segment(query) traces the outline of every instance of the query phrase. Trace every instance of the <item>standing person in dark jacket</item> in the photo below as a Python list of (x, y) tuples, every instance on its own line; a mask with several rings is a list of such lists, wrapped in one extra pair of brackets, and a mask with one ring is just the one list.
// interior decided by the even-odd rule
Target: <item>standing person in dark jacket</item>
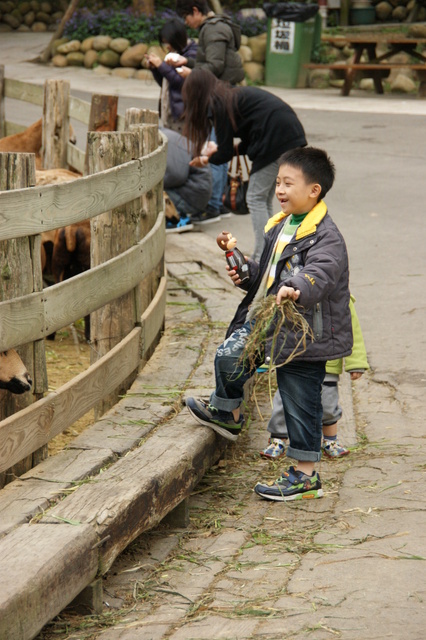
[(176, 61), (179, 66), (184, 65), (189, 69), (182, 72), (187, 76), (192, 68), (197, 68), (207, 69), (219, 79), (234, 85), (244, 80), (244, 71), (238, 51), (241, 45), (241, 38), (240, 27), (225, 16), (216, 14), (210, 10), (206, 0), (177, 0), (176, 7), (177, 13), (184, 19), (187, 26), (194, 29), (199, 29), (199, 39), (196, 57), (184, 56), (186, 60)]
[[(241, 58), (238, 53), (241, 43), (241, 28), (224, 15), (216, 15), (210, 10), (206, 0), (177, 0), (176, 11), (185, 21), (188, 27), (199, 30), (199, 39), (197, 52), (195, 59), (188, 56), (181, 58), (173, 64), (178, 65), (183, 65), (181, 74), (187, 77), (193, 69), (203, 69), (209, 71), (220, 80), (235, 85), (242, 81), (245, 76)], [(199, 224), (205, 224), (220, 220), (220, 214), (224, 212), (222, 204), (222, 198), (227, 180), (227, 163), (212, 166), (213, 186), (212, 197), (204, 214), (192, 219)], [(210, 135), (210, 139), (216, 142), (216, 135), (214, 127)]]
[(263, 230), (269, 219), (273, 214), (273, 204), (276, 177), (278, 172), (278, 157), (287, 150), (307, 145), (303, 127), (296, 114), (290, 106), (279, 98), (268, 92), (254, 87), (232, 87), (225, 83), (218, 81), (210, 72), (196, 68), (186, 79), (182, 92), (185, 108), (185, 135), (195, 144), (195, 153), (200, 154), (213, 126), (215, 127), (218, 147), (216, 153), (211, 145), (204, 155), (200, 155), (192, 161), (193, 166), (217, 165), (231, 160), (234, 154), (234, 138), (242, 139), (238, 147), (239, 154), (247, 154), (252, 162), (252, 166), (247, 194), (247, 203), (251, 216), (255, 239), (253, 258), (258, 261), (263, 247)]
[(168, 52), (164, 61), (158, 56), (154, 54), (147, 54), (146, 58), (155, 80), (161, 86), (160, 109), (160, 114), (163, 126), (181, 133), (183, 127), (182, 116), (184, 108), (181, 92), (184, 78), (170, 63), (169, 53), (175, 53), (184, 56), (192, 57), (196, 55), (197, 47), (196, 43), (188, 38), (184, 23), (179, 19), (173, 18), (166, 22), (161, 29), (158, 36), (160, 43)]
[[(328, 213), (323, 198), (334, 182), (334, 167), (324, 150), (307, 147), (290, 150), (281, 156), (276, 183), (276, 194), (283, 212), (270, 219), (265, 230), (266, 243), (259, 264), (249, 260), (250, 279), (242, 286), (236, 270), (228, 270), (233, 282), (248, 291), (228, 329), (225, 341), (217, 350), (215, 361), (216, 388), (208, 401), (187, 398), (188, 409), (197, 421), (232, 441), (237, 439), (244, 423), (241, 407), (244, 396), (244, 386), (262, 362), (276, 367), (277, 382), (283, 405), (289, 437), (287, 455), (298, 462), (273, 483), (256, 483), (255, 492), (263, 498), (278, 501), (321, 497), (323, 493), (319, 474), (313, 469), (321, 457), (322, 423), (321, 389), (325, 373), (325, 361), (347, 356), (351, 353), (353, 342), (349, 304), (349, 269), (347, 251), (343, 237)], [(297, 309), (309, 325), (312, 333), (306, 340), (306, 347), (300, 344), (301, 333), (288, 320), (279, 326), (278, 336), (274, 337), (274, 321), (268, 326), (263, 344), (258, 344), (258, 353), (253, 362), (247, 359), (246, 346), (258, 313), (257, 303), (261, 303), (265, 296), (274, 296), (277, 306), (287, 299), (297, 302)]]

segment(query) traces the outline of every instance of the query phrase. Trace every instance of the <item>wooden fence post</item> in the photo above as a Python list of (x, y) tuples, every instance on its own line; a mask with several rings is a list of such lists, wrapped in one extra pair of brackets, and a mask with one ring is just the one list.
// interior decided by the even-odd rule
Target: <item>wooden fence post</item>
[[(102, 214), (91, 220), (91, 267), (96, 266), (118, 255), (132, 246), (140, 239), (140, 224), (141, 220), (140, 197), (123, 206)], [(140, 320), (137, 316), (137, 311), (141, 306), (138, 298), (138, 288), (137, 289), (108, 304), (91, 314), (91, 363), (95, 362), (126, 336)], [(122, 133), (112, 132), (88, 132), (88, 170), (90, 175), (129, 161), (141, 155), (139, 138), (137, 134), (129, 132)], [(134, 374), (120, 386), (115, 393), (102, 401), (94, 411), (97, 418), (117, 402), (119, 395), (126, 391), (137, 374), (136, 370)]]
[[(147, 109), (130, 108), (125, 111), (125, 130), (138, 131), (140, 138), (141, 150), (143, 155), (150, 153), (158, 147), (159, 141), (158, 125), (159, 121), (159, 116), (158, 112)], [(150, 191), (142, 197), (142, 212), (141, 231), (142, 237), (147, 234), (155, 222), (159, 212), (163, 209), (163, 182), (161, 181), (154, 190)], [(140, 287), (141, 293), (141, 304), (142, 302), (141, 314), (146, 310), (153, 298), (157, 290), (159, 282), (164, 273), (164, 257), (155, 271), (147, 276), (141, 283)], [(143, 354), (144, 361), (149, 358), (155, 347), (155, 343), (148, 352)]]
[(46, 80), (44, 87), (43, 122), (42, 147), (42, 163), (44, 169), (67, 168), (67, 144), (69, 137), (69, 123), (68, 110), (70, 90), (70, 86), (69, 82), (58, 80)]
[[(93, 94), (92, 96), (88, 127), (88, 132), (116, 131), (117, 127), (118, 101), (118, 96), (114, 96), (98, 94)], [(85, 168), (85, 174), (88, 174), (88, 140), (86, 145)]]
[[(155, 223), (159, 212), (163, 209), (163, 180), (154, 189), (142, 196), (143, 222), (141, 226), (142, 234), (145, 235), (152, 227)], [(142, 313), (146, 310), (153, 298), (157, 290), (161, 278), (164, 274), (164, 256), (157, 268), (143, 280), (141, 284), (142, 304)], [(139, 129), (141, 137), (141, 146), (143, 155), (147, 155), (153, 151), (158, 147), (159, 141), (158, 124), (146, 124), (141, 126), (131, 125), (131, 130)], [(144, 354), (144, 360), (148, 359), (157, 345), (154, 344), (148, 353)]]
[(4, 92), (4, 65), (0, 65), (0, 138), (5, 137), (5, 121)]
[[(0, 301), (19, 297), (42, 289), (40, 246), (40, 236), (33, 238), (24, 237), (0, 242)], [(1, 420), (28, 406), (41, 397), (47, 388), (47, 382), (44, 347), (44, 340), (39, 340), (34, 343), (23, 345), (17, 349), (29, 372), (34, 382), (33, 392), (28, 392), (18, 396), (6, 391), (0, 391), (0, 420)], [(35, 185), (35, 154), (5, 153), (0, 153), (0, 190), (19, 189)], [(31, 468), (47, 455), (47, 446), (29, 456), (0, 475), (0, 488)]]

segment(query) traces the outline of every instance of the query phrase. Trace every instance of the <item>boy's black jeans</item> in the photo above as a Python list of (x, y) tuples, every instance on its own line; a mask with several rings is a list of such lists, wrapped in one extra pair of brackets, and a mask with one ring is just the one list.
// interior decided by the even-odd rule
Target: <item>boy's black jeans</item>
[[(321, 386), (325, 375), (325, 362), (310, 362), (296, 359), (285, 365), (277, 368), (277, 382), (283, 403), (289, 438), (288, 456), (297, 460), (315, 462), (321, 459), (322, 419)], [(257, 363), (256, 367), (251, 369), (240, 359), (252, 326), (252, 322), (246, 322), (243, 326), (232, 334), (217, 350), (215, 361), (216, 389), (210, 399), (210, 403), (219, 410), (230, 412), (240, 406), (243, 400), (243, 386), (250, 379), (261, 362)]]

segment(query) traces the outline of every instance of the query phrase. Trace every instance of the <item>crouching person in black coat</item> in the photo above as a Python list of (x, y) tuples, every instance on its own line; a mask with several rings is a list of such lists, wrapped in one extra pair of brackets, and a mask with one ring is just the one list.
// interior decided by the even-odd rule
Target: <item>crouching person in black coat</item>
[(176, 209), (177, 216), (166, 221), (166, 233), (179, 232), (192, 230), (191, 215), (196, 215), (204, 210), (211, 196), (212, 188), (212, 180), (211, 171), (209, 166), (198, 168), (189, 166), (193, 156), (189, 142), (185, 137), (170, 129), (162, 128), (161, 130), (168, 139), (167, 165), (164, 180), (164, 189)]

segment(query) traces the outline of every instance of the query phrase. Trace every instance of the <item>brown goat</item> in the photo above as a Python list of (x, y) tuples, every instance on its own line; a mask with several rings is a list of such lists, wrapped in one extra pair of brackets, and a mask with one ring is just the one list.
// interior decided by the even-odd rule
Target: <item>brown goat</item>
[[(55, 236), (53, 247), (52, 260), (52, 272), (54, 280), (57, 283), (77, 275), (89, 269), (90, 269), (90, 241), (91, 237), (90, 220), (81, 221), (57, 230)], [(85, 316), (85, 337), (88, 342), (90, 339), (90, 316)]]
[(4, 352), (0, 352), (0, 389), (5, 389), (15, 394), (21, 394), (31, 389), (32, 384), (32, 380), (23, 362), (16, 351), (13, 349)]
[[(55, 184), (60, 184), (75, 180), (81, 177), (80, 173), (61, 168), (58, 169), (36, 170), (36, 185), (39, 186)], [(41, 244), (41, 257), (42, 271), (47, 281), (52, 272), (51, 261), (54, 243), (57, 232), (56, 230), (41, 233), (42, 246)]]
[(90, 268), (90, 220), (86, 220), (57, 230), (55, 236), (52, 259), (52, 272), (56, 283), (66, 279), (74, 276)]
[[(0, 152), (34, 153), (36, 156), (36, 168), (41, 170), (42, 166), (41, 154), (42, 142), (42, 119), (40, 119), (18, 134), (14, 134), (0, 139)], [(69, 138), (71, 143), (75, 144), (76, 140), (75, 134), (71, 124), (70, 125)]]
[(56, 169), (48, 169), (36, 170), (36, 186), (40, 186), (56, 184), (62, 184), (76, 179), (82, 177), (82, 174), (62, 168), (58, 168)]

